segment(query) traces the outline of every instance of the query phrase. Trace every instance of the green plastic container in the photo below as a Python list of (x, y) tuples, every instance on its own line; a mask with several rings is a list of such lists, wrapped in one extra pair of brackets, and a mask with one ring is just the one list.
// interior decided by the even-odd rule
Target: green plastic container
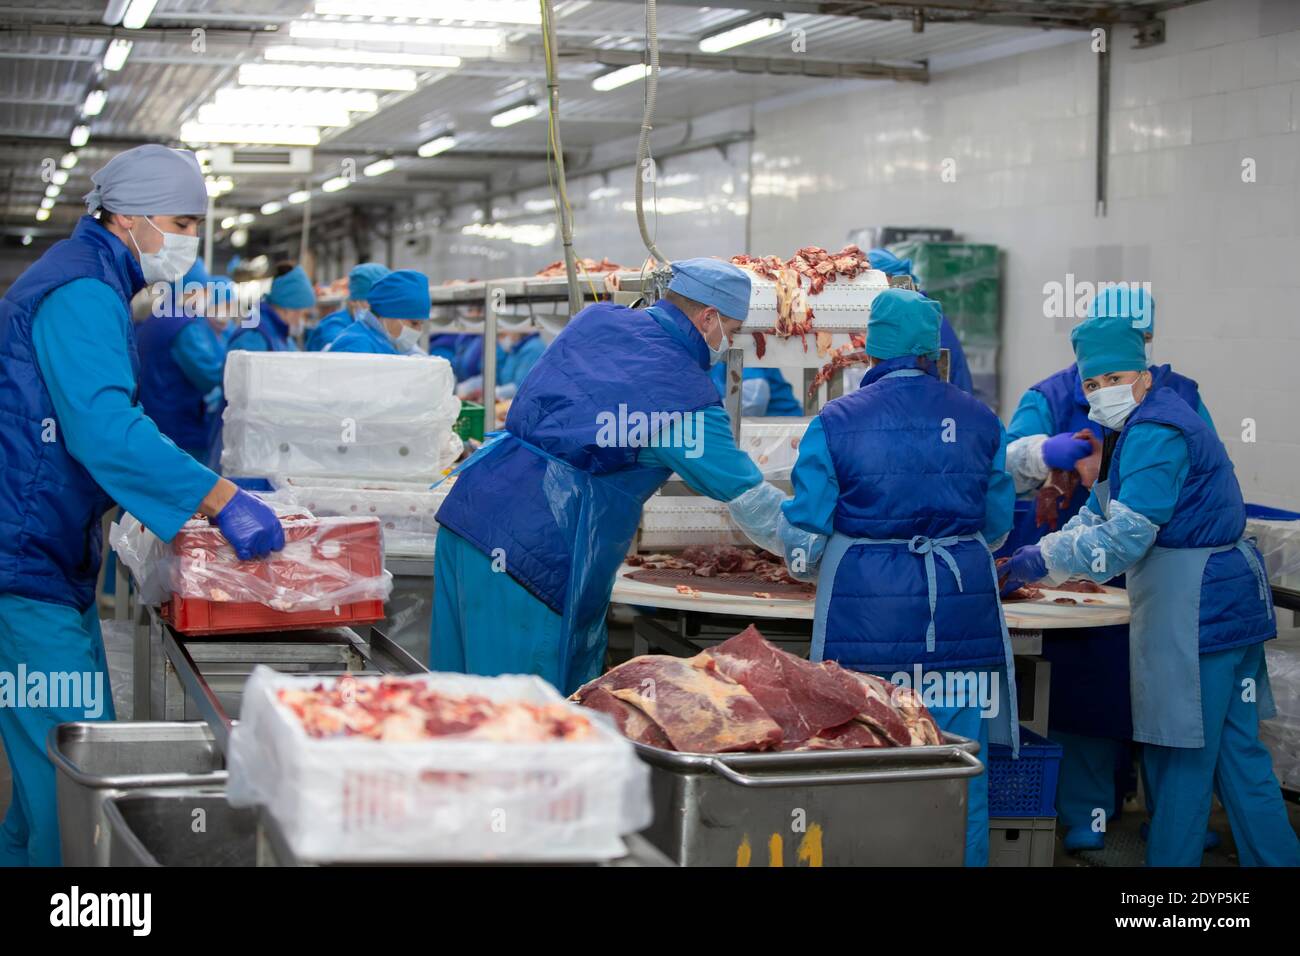
[(913, 270), (926, 294), (938, 301), (965, 346), (997, 346), (1000, 338), (1000, 263), (998, 246), (983, 244), (908, 241), (890, 247), (895, 254), (912, 260)]
[(454, 431), (463, 440), (474, 439), (482, 442), (485, 434), (485, 424), (484, 405), (462, 400), (462, 408), (459, 416), (454, 426)]

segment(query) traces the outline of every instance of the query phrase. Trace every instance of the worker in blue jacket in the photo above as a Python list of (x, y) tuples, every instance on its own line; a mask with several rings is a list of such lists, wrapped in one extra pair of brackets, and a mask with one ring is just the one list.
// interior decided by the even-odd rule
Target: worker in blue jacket
[[(941, 316), (938, 304), (915, 291), (890, 289), (874, 299), (864, 344), (871, 366), (859, 388), (827, 404), (805, 431), (792, 475), (794, 498), (783, 506), (784, 531), (797, 533), (783, 548), (793, 576), (819, 580), (810, 657), (915, 685), (916, 673), (942, 673), (944, 692), (924, 701), (943, 730), (979, 741), (984, 754), (990, 741), (1018, 747), (1013, 662), (991, 551), (1011, 529), (1015, 493), (1005, 469), (1006, 433), (991, 409), (953, 385), (937, 380)], [(969, 782), (965, 864), (978, 867), (988, 864), (988, 776), (984, 773)], [(810, 533), (816, 536), (811, 553), (804, 539)]]
[(359, 312), (357, 320), (339, 335), (325, 350), (330, 353), (361, 353), (395, 355), (419, 354), (420, 339), (429, 322), (431, 303), (428, 278), (416, 270), (398, 270), (389, 273), (374, 283), (368, 291), (368, 307)]
[(202, 466), (163, 435), (138, 403), (139, 359), (128, 303), (147, 283), (176, 283), (196, 260), (198, 223), (209, 206), (204, 181), (193, 153), (147, 144), (118, 155), (93, 176), (88, 209), (69, 238), (58, 242), (16, 280), (0, 302), (0, 410), (6, 422), (0, 460), (0, 673), (45, 675), (44, 699), (31, 698), (31, 685), (0, 692), (0, 734), (13, 775), (13, 796), (0, 831), (0, 865), (58, 865), (61, 859), (54, 771), (45, 751), (49, 730), (63, 722), (115, 719), (94, 592), (100, 565), (102, 516), (117, 502), (166, 542), (198, 511), (210, 517), (244, 560), (282, 548), (284, 534), (272, 509)]
[(1133, 319), (1099, 315), (1078, 325), (1070, 335), (1092, 420), (1106, 428), (1101, 471), (1085, 506), (1060, 530), (1017, 550), (1003, 570), (1005, 589), (1042, 580), (1049, 586), (1074, 577), (1104, 582), (1124, 573), (1132, 611), (1129, 647), (1133, 739), (1144, 744), (1142, 758), (1153, 811), (1146, 859), (1150, 866), (1197, 866), (1199, 862), (1215, 789), (1226, 809), (1242, 865), (1300, 865), (1300, 844), (1289, 822), (1269, 753), (1258, 739), (1259, 721), (1275, 714), (1262, 644), (1277, 635), (1271, 593), (1259, 553), (1245, 534), (1245, 508), (1231, 460), (1212, 428), (1174, 388), (1160, 384), (1146, 362), (1142, 332)]
[(763, 547), (778, 548), (779, 505), (785, 495), (764, 480), (752, 460), (734, 444), (728, 419), (709, 375), (747, 314), (750, 297), (749, 275), (731, 264), (707, 258), (674, 262), (667, 296), (643, 311), (604, 302), (585, 307), (556, 338), (521, 384), (506, 420), (504, 433), (465, 462), (439, 512), (431, 651), (432, 669), (485, 675), (537, 673), (567, 694), (600, 673), (606, 650), (605, 617), (615, 576), (639, 523), (643, 503), (675, 472), (696, 492), (727, 503), (734, 520)]
[(305, 345), (305, 351), (322, 351), (359, 317), (366, 310), (369, 291), (374, 283), (389, 273), (390, 269), (377, 263), (368, 262), (356, 265), (350, 271), (348, 277), (348, 297), (344, 308), (324, 316), (309, 333)]
[[(546, 349), (546, 344), (537, 332), (522, 333), (502, 333), (498, 335), (497, 360), (496, 398), (500, 400), (513, 398), (518, 388)], [(481, 399), (483, 384), (482, 372), (483, 336), (464, 336), (469, 340), (452, 359), (458, 378), (457, 395), (462, 398), (476, 401)]]
[[(741, 406), (742, 417), (787, 416), (803, 416), (804, 410), (779, 368), (746, 367), (743, 371)], [(713, 369), (711, 376), (720, 396), (725, 397), (726, 364), (720, 361)]]
[(208, 299), (215, 285), (199, 259), (178, 285), (158, 287), (166, 291), (151, 300), (151, 314), (135, 328), (141, 365), (140, 400), (145, 412), (168, 438), (201, 462), (206, 462), (212, 424), (213, 392), (219, 393), (222, 383), (225, 349), (207, 321)]
[[(1052, 663), (1052, 701), (1049, 736), (1063, 748), (1056, 804), (1068, 852), (1103, 848), (1107, 822), (1118, 815), (1131, 766), (1130, 743), (1132, 729), (1127, 700), (1129, 682), (1128, 625), (1045, 632), (1042, 655)], [(1035, 543), (1053, 528), (1037, 524), (1035, 499), (1051, 468), (1070, 471), (1093, 450), (1089, 442), (1073, 437), (1086, 428), (1101, 442), (1107, 431), (1089, 416), (1090, 408), (1076, 364), (1072, 364), (1027, 389), (1010, 421), (1007, 463), (1018, 493), (1015, 527), (999, 554), (1006, 557), (1022, 546)], [(1132, 320), (1143, 333), (1149, 360), (1155, 325), (1155, 300), (1142, 286), (1121, 284), (1102, 289), (1089, 305), (1088, 318), (1109, 317)], [(1152, 381), (1172, 389), (1213, 429), (1213, 423), (1195, 382), (1167, 366), (1148, 365)], [(1075, 515), (1088, 499), (1089, 489), (1080, 484), (1070, 501), (1059, 511), (1057, 528)], [(1217, 834), (1208, 833), (1206, 847), (1218, 844)]]
[(227, 345), (227, 351), (241, 350), (254, 351), (299, 351), (296, 337), (302, 333), (306, 321), (315, 305), (315, 293), (309, 278), (302, 266), (283, 263), (278, 266), (269, 291), (263, 298), (254, 314), (241, 319), (240, 326), (232, 335)]
[[(940, 338), (940, 347), (949, 350), (949, 382), (968, 394), (975, 394), (972, 376), (959, 339), (953, 327), (941, 313)], [(912, 272), (912, 259), (902, 259), (885, 249), (872, 249), (867, 252), (868, 261), (872, 269), (882, 271), (891, 276), (910, 275), (917, 290), (925, 294)]]

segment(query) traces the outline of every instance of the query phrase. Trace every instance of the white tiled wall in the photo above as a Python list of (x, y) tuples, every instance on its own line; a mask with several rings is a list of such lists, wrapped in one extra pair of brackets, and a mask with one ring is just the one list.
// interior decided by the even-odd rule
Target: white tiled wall
[[(1128, 30), (1111, 36), (1112, 86), (1109, 207), (1106, 217), (1094, 215), (1094, 132), (1096, 121), (1096, 60), (1085, 34), (1071, 35), (1059, 46), (937, 74), (927, 86), (866, 84), (829, 89), (821, 97), (754, 111), (751, 253), (788, 253), (799, 244), (841, 245), (852, 228), (880, 224), (950, 226), (972, 241), (994, 242), (1005, 249), (1002, 405), (1010, 409), (1028, 385), (1072, 360), (1067, 333), (1074, 319), (1045, 317), (1043, 285), (1073, 272), (1078, 280), (1149, 281), (1157, 301), (1156, 356), (1196, 379), (1237, 467), (1248, 500), (1300, 510), (1300, 6), (1291, 0), (1213, 0), (1167, 14), (1167, 43), (1135, 51)], [(1256, 421), (1257, 442), (1242, 443), (1243, 419)], [(1255, 160), (1257, 182), (1242, 182), (1242, 161)], [(943, 160), (955, 160), (956, 182), (941, 181)]]

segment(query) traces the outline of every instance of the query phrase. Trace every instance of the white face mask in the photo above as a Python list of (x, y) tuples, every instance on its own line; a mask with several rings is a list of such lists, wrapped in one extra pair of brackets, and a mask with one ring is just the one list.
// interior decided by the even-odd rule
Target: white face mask
[(416, 351), (419, 346), (421, 335), (421, 331), (408, 326), (403, 326), (400, 332), (396, 338), (392, 340), (395, 347), (401, 352), (408, 353)]
[[(721, 336), (720, 344), (716, 348), (708, 342), (706, 337), (706, 345), (709, 350), (709, 361), (711, 366), (716, 364), (724, 359), (731, 346), (731, 345), (724, 331)], [(719, 317), (719, 327), (721, 332), (721, 320)]]
[(148, 253), (141, 250), (133, 235), (129, 233), (140, 257), (141, 267), (146, 282), (176, 282), (186, 274), (196, 261), (199, 247), (199, 237), (163, 232), (147, 216), (141, 218), (163, 237), (163, 244), (158, 252)]
[(1109, 429), (1120, 430), (1138, 402), (1134, 395), (1132, 384), (1122, 384), (1097, 389), (1086, 396), (1090, 406), (1089, 419)]

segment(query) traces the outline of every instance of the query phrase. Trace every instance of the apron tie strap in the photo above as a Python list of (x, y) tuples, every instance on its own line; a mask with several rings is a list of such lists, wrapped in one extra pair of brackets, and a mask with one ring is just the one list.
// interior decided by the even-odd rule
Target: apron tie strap
[(959, 592), (963, 590), (961, 576), (955, 560), (945, 546), (955, 544), (959, 539), (958, 535), (934, 539), (921, 535), (917, 535), (910, 539), (907, 544), (909, 552), (923, 557), (926, 571), (930, 616), (926, 633), (926, 649), (928, 653), (935, 651), (936, 640), (934, 619), (937, 603), (937, 581), (934, 557), (937, 553), (955, 577)]
[(1261, 565), (1255, 550), (1252, 546), (1253, 539), (1243, 538), (1237, 542), (1235, 547), (1243, 553), (1256, 578), (1259, 585), (1259, 597), (1261, 601), (1270, 599), (1271, 591), (1266, 575)]

